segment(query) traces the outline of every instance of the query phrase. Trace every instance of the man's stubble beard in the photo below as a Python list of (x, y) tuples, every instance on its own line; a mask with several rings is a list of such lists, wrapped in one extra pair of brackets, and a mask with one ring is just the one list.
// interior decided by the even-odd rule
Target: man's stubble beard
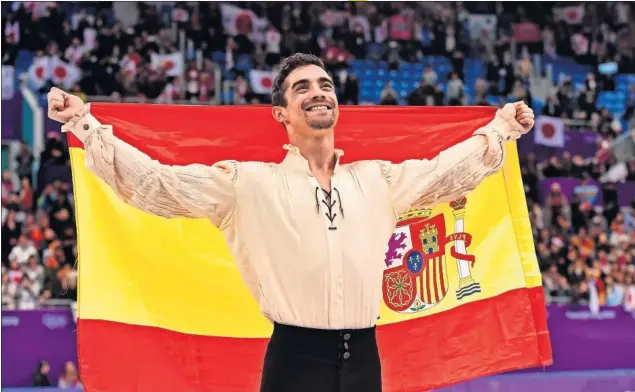
[(312, 119), (308, 118), (306, 119), (307, 123), (311, 129), (316, 130), (323, 130), (331, 128), (335, 123), (335, 115), (331, 113), (331, 116), (327, 118), (321, 119)]

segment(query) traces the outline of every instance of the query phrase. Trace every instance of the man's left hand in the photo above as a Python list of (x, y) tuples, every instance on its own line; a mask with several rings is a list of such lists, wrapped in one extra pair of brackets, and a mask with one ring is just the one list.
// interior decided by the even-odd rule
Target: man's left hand
[(501, 119), (506, 123), (508, 128), (506, 131), (508, 138), (515, 140), (519, 138), (522, 135), (528, 132), (534, 125), (534, 121), (535, 117), (532, 109), (527, 106), (523, 101), (507, 104), (497, 112), (497, 117)]
[(522, 133), (526, 133), (533, 128), (535, 118), (533, 110), (526, 105), (522, 100), (513, 104), (516, 110), (516, 121), (521, 125), (523, 129)]

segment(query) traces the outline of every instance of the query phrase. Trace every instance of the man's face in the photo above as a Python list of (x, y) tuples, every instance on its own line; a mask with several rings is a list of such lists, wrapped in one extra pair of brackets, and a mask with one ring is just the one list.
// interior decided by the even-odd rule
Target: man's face
[(339, 115), (339, 111), (337, 98), (332, 80), (322, 68), (314, 65), (308, 65), (294, 70), (285, 80), (285, 96), (288, 107), (279, 109), (284, 118), (284, 122), (294, 130), (299, 131), (308, 128), (316, 131), (334, 128)]

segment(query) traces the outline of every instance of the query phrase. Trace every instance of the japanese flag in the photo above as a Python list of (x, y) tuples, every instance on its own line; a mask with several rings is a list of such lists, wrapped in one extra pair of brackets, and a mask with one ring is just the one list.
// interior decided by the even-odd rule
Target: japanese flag
[(265, 30), (268, 24), (267, 19), (258, 17), (252, 10), (246, 10), (231, 4), (223, 4), (220, 5), (223, 26), (224, 30), (228, 35), (235, 36), (241, 34), (248, 36), (253, 42), (258, 43), (264, 42), (264, 36)]
[(175, 53), (161, 55), (153, 53), (151, 56), (151, 64), (154, 69), (159, 70), (164, 70), (167, 76), (173, 76), (175, 77), (182, 76), (185, 70), (184, 65), (183, 55), (179, 52), (173, 52)]
[(274, 80), (277, 74), (276, 72), (271, 71), (251, 70), (249, 76), (250, 85), (253, 92), (257, 94), (271, 94)]
[(28, 76), (30, 84), (34, 89), (38, 89), (42, 88), (45, 83), (51, 78), (51, 72), (50, 61), (49, 57), (36, 57), (33, 61), (28, 70)]
[(554, 16), (556, 21), (563, 21), (568, 24), (581, 24), (585, 16), (585, 9), (584, 5), (579, 5), (575, 6), (571, 6), (555, 8), (554, 11)]
[(539, 116), (536, 122), (534, 133), (534, 142), (537, 144), (553, 147), (563, 148), (565, 144), (564, 129), (564, 125), (561, 119), (547, 116)]
[(60, 85), (67, 89), (71, 88), (75, 83), (79, 82), (81, 76), (81, 72), (79, 68), (71, 64), (67, 63), (63, 61), (58, 57), (53, 57), (51, 60), (51, 76), (52, 80), (55, 85)]

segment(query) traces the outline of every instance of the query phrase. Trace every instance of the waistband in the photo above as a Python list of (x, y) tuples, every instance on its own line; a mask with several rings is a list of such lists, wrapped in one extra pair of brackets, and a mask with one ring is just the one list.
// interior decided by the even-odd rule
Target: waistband
[(330, 330), (301, 327), (275, 323), (269, 347), (298, 355), (307, 355), (330, 361), (338, 361), (342, 358), (346, 360), (353, 356), (358, 360), (372, 360), (377, 357), (376, 327), (360, 329), (344, 329)]
[(335, 338), (339, 338), (347, 334), (358, 338), (363, 337), (374, 337), (376, 333), (376, 326), (360, 329), (320, 329), (296, 326), (295, 326), (274, 322), (274, 333), (284, 334), (288, 336), (296, 336), (301, 338), (305, 337), (322, 338), (326, 339)]

